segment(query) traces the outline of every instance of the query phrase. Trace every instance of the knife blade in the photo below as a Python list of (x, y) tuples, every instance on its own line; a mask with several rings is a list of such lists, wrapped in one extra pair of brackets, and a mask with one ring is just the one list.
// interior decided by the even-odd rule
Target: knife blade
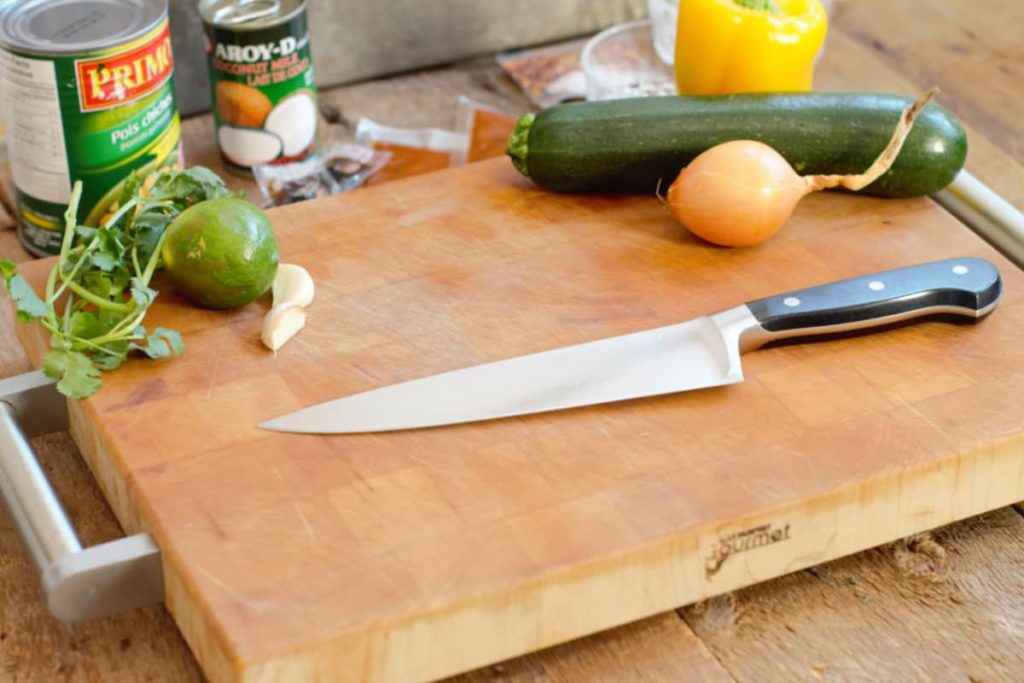
[(378, 388), (313, 405), (259, 424), (262, 429), (296, 433), (333, 434), (379, 432), (432, 427), (531, 414), (726, 385), (743, 381), (740, 355), (775, 340), (843, 332), (885, 325), (928, 315), (950, 313), (978, 319), (997, 306), (1003, 289), (997, 268), (985, 259), (964, 257), (932, 262), (857, 277), (763, 298), (686, 322), (464, 368)]

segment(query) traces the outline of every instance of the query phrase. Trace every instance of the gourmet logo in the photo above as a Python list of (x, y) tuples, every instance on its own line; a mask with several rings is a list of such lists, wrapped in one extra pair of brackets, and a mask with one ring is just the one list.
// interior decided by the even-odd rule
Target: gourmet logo
[(166, 25), (152, 40), (136, 48), (122, 53), (84, 60), (76, 60), (76, 69), (80, 108), (84, 112), (106, 109), (124, 104), (148, 95), (165, 83), (173, 71), (173, 62), (169, 30)]
[(787, 522), (784, 527), (776, 527), (770, 524), (766, 524), (732, 533), (720, 537), (718, 543), (711, 546), (710, 551), (705, 560), (705, 574), (708, 579), (714, 576), (721, 568), (729, 558), (735, 555), (789, 540), (790, 536), (790, 526)]

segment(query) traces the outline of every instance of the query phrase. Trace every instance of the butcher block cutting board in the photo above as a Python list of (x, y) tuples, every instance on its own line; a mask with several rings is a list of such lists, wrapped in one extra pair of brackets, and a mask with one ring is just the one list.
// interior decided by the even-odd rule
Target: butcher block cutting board
[[(271, 211), (284, 261), (307, 265), (319, 285), (306, 330), (275, 355), (258, 340), (266, 300), (229, 313), (188, 307), (165, 282), (147, 324), (181, 329), (189, 347), (181, 359), (131, 362), (108, 376), (98, 395), (70, 406), (73, 435), (127, 532), (149, 531), (163, 552), (167, 607), (211, 680), (415, 680), (441, 677), (591, 633), (1024, 499), (1024, 275), (928, 199), (888, 200), (834, 193), (807, 198), (783, 232), (756, 249), (724, 250), (703, 244), (679, 228), (657, 197), (580, 197), (546, 193), (519, 176), (505, 160), (494, 160)], [(767, 348), (744, 356), (745, 383), (698, 392), (534, 416), (412, 432), (323, 437), (256, 430), (257, 422), (337, 396), (473, 364), (678, 322), (771, 294), (879, 270), (954, 256), (990, 257), (1003, 273), (1006, 294), (995, 312), (978, 324), (930, 320), (873, 334)], [(46, 350), (40, 328), (22, 325), (19, 335), (36, 365)], [(39, 283), (49, 262), (26, 268)]]

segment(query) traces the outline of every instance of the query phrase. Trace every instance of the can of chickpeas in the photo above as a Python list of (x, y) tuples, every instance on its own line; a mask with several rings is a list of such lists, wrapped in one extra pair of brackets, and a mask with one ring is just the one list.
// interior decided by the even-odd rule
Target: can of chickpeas
[(218, 144), (222, 157), (235, 170), (249, 171), (253, 166), (301, 161), (312, 153), (317, 139), (318, 115), (305, 0), (200, 0), (199, 12), (204, 22), (211, 89)]
[(123, 182), (133, 171), (150, 177), (165, 166), (180, 162), (180, 121), (174, 99), (173, 66), (166, 0), (0, 0), (0, 74), (3, 78), (4, 103), (19, 236), (26, 249), (39, 257), (59, 252), (64, 230), (64, 218), (74, 182), (81, 179), (83, 186), (77, 221), (95, 227), (117, 200)]

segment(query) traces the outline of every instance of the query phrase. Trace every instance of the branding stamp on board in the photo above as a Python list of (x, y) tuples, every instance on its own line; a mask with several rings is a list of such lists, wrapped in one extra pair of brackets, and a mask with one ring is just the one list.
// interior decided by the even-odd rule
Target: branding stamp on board
[(705, 559), (705, 574), (708, 579), (712, 578), (731, 556), (789, 540), (790, 536), (790, 523), (783, 526), (775, 526), (770, 523), (726, 534), (720, 537), (717, 543), (712, 545), (708, 555)]

